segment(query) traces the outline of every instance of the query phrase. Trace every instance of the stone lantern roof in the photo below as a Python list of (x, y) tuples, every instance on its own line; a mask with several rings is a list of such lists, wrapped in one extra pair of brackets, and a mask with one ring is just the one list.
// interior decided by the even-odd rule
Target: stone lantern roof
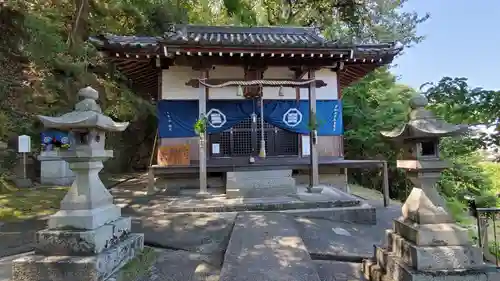
[(450, 124), (441, 118), (435, 116), (431, 111), (424, 109), (428, 102), (427, 98), (424, 95), (420, 94), (411, 98), (410, 103), (411, 111), (409, 115), (409, 121), (401, 126), (391, 131), (382, 131), (381, 134), (385, 137), (397, 141), (422, 138), (437, 137), (456, 136), (467, 132), (469, 129), (469, 125), (458, 125)]
[(96, 102), (99, 96), (98, 92), (94, 89), (90, 87), (87, 87), (79, 90), (78, 95), (81, 99), (75, 106), (75, 110), (58, 117), (41, 116), (39, 115), (38, 117), (46, 128), (50, 128), (62, 130), (83, 129), (99, 129), (103, 131), (116, 132), (124, 131), (130, 123), (128, 122), (115, 122), (109, 117), (103, 114), (101, 108)]

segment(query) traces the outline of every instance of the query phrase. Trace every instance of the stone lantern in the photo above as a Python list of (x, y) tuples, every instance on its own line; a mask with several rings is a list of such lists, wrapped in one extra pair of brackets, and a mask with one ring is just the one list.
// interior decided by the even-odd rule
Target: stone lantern
[(408, 122), (390, 132), (380, 132), (383, 136), (399, 145), (403, 150), (403, 159), (397, 161), (397, 167), (406, 171), (407, 175), (414, 185), (413, 189), (402, 207), (402, 216), (394, 221), (392, 230), (387, 230), (386, 246), (375, 248), (375, 260), (366, 260), (363, 265), (363, 271), (366, 278), (370, 280), (391, 280), (395, 281), (410, 280), (438, 280), (443, 281), (474, 280), (499, 280), (496, 270), (484, 264), (481, 249), (472, 245), (470, 241), (468, 230), (457, 225), (448, 211), (444, 200), (434, 186), (439, 179), (442, 171), (449, 167), (448, 163), (440, 159), (439, 152), (439, 139), (446, 136), (457, 136), (468, 132), (468, 126), (449, 124), (424, 108), (429, 103), (424, 95), (417, 95), (410, 100), (411, 109)]
[(445, 203), (443, 199), (434, 187), (434, 185), (439, 179), (443, 170), (449, 167), (448, 163), (440, 159), (439, 146), (440, 138), (448, 136), (458, 136), (468, 131), (468, 126), (464, 125), (452, 125), (439, 118), (435, 117), (433, 113), (424, 108), (428, 102), (425, 96), (421, 95), (417, 95), (411, 99), (410, 104), (412, 110), (409, 115), (409, 121), (400, 127), (388, 132), (380, 132), (384, 137), (394, 142), (403, 148), (403, 160), (397, 160), (397, 167), (406, 171), (408, 177), (415, 186), (403, 206), (403, 215), (417, 222), (424, 223), (429, 223), (437, 221), (444, 222), (454, 222), (446, 210)]
[(143, 234), (131, 234), (131, 218), (121, 217), (121, 209), (113, 203), (113, 198), (100, 179), (98, 173), (103, 167), (103, 162), (113, 156), (113, 151), (105, 149), (105, 133), (125, 131), (129, 123), (118, 123), (102, 113), (101, 107), (97, 104), (98, 92), (89, 86), (77, 92), (80, 100), (75, 106), (75, 110), (58, 117), (38, 116), (46, 128), (56, 129), (69, 132), (71, 146), (69, 150), (58, 152), (60, 158), (69, 163), (69, 168), (75, 173), (75, 180), (61, 203), (61, 209), (48, 219), (48, 228), (37, 232), (36, 237), (35, 254), (20, 258), (13, 262), (13, 280), (53, 280), (98, 281), (105, 280), (135, 256), (143, 247)]

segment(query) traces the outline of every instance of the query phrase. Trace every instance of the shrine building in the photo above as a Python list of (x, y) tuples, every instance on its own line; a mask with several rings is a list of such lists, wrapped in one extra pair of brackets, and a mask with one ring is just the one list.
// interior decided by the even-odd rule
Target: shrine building
[[(377, 68), (389, 64), (400, 50), (394, 43), (363, 45), (347, 45), (339, 42), (326, 40), (313, 29), (297, 27), (254, 27), (173, 25), (162, 36), (154, 37), (103, 35), (93, 37), (92, 41), (97, 47), (129, 80), (134, 91), (147, 99), (156, 102), (158, 113), (157, 165), (181, 173), (180, 168), (198, 167), (200, 161), (206, 161), (207, 172), (228, 172), (222, 166), (250, 166), (262, 163), (271, 163), (275, 166), (311, 163), (308, 159), (314, 158), (317, 165), (343, 159), (342, 90)], [(200, 116), (206, 116), (206, 151), (199, 149), (199, 137), (194, 127)]]

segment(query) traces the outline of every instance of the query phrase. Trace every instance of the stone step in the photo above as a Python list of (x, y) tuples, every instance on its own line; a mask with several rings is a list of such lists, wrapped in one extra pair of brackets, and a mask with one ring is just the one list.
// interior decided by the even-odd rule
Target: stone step
[(344, 280), (353, 281), (368, 281), (362, 276), (361, 269), (362, 263), (349, 262), (335, 261), (322, 261), (314, 260), (313, 263), (315, 264), (321, 281), (346, 281)]
[[(277, 206), (273, 206), (262, 204), (258, 204), (247, 206), (207, 206), (199, 208), (185, 207), (187, 208), (177, 208), (173, 209), (169, 208), (165, 209), (163, 213), (177, 213), (181, 214), (194, 213), (243, 213), (250, 212), (254, 213), (267, 212), (277, 212), (291, 215), (297, 217), (302, 217), (324, 219), (332, 221), (374, 225), (376, 224), (376, 208), (368, 204), (364, 204), (359, 206), (333, 207), (328, 206), (335, 206), (335, 202), (324, 202), (324, 204), (311, 203), (304, 206), (302, 203), (296, 205), (292, 203), (281, 204)], [(293, 207), (297, 205), (297, 209)]]
[(292, 176), (292, 170), (275, 170), (271, 171), (255, 171), (233, 172), (227, 172), (226, 191), (227, 198), (236, 198), (240, 197), (247, 198), (257, 198), (275, 196), (285, 196), (297, 193), (296, 181)]
[(301, 281), (305, 280), (312, 281), (320, 281), (316, 268), (296, 228), (295, 222), (286, 215), (277, 213), (245, 213), (237, 216), (231, 237), (225, 254), (224, 261), (220, 276), (220, 281)]
[(271, 170), (267, 171), (246, 171), (228, 172), (226, 173), (226, 177), (227, 179), (238, 180), (247, 180), (251, 181), (255, 179), (277, 179), (289, 177), (292, 177), (292, 170)]
[(371, 281), (396, 281), (389, 278), (389, 276), (385, 274), (385, 272), (375, 260), (371, 259), (368, 259), (363, 261), (362, 266), (362, 270), (363, 276), (366, 280)]
[[(284, 184), (275, 182), (271, 183), (271, 181), (264, 183), (261, 181), (250, 184), (248, 182), (245, 187), (241, 187), (237, 188), (232, 183), (233, 188), (226, 188), (226, 198), (261, 198), (281, 196), (286, 196), (293, 195), (297, 193), (297, 189), (294, 182), (290, 181)], [(231, 185), (228, 180), (228, 186), (232, 186)]]
[[(326, 208), (349, 207), (353, 207), (360, 206), (361, 202), (362, 201), (354, 199), (344, 200), (335, 200), (335, 201), (326, 199), (323, 201), (304, 201), (289, 197), (281, 196), (283, 197), (263, 198), (254, 198), (244, 199), (229, 203), (221, 202), (211, 202), (207, 200), (202, 201), (198, 204), (194, 203), (192, 199), (186, 200), (180, 198), (176, 203), (175, 201), (162, 209), (166, 212), (173, 213), (196, 212), (230, 212), (253, 211), (275, 211), (286, 210), (307, 209)], [(234, 201), (238, 199), (230, 199)]]

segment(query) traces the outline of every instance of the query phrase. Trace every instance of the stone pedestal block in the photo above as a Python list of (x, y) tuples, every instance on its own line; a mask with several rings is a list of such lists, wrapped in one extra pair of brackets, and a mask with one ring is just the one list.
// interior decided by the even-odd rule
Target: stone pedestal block
[(444, 281), (500, 281), (500, 271), (484, 263), (481, 250), (470, 243), (466, 230), (454, 224), (445, 223), (431, 224), (420, 224), (401, 218), (394, 221), (394, 230), (386, 230), (386, 244), (382, 247), (376, 247), (373, 260), (365, 260), (362, 269), (367, 280), (376, 281), (431, 281), (435, 280)]
[(109, 205), (93, 209), (73, 210), (61, 210), (56, 213), (49, 218), (48, 225), (50, 229), (65, 228), (70, 227), (76, 229), (95, 229), (105, 224), (116, 220), (120, 217), (121, 213), (121, 209), (115, 205), (111, 204)]
[(444, 223), (434, 224), (418, 224), (402, 218), (394, 220), (394, 231), (411, 242), (419, 246), (424, 246), (463, 245), (469, 243), (469, 237), (467, 229), (461, 227), (455, 224)]
[(36, 242), (35, 253), (42, 255), (75, 256), (81, 256), (94, 255), (114, 246), (118, 243), (131, 232), (131, 221), (130, 217), (122, 217), (117, 220), (106, 224), (96, 229), (90, 230), (54, 230), (48, 229), (40, 231), (36, 233)]
[(483, 264), (481, 249), (469, 245), (459, 246), (428, 246), (420, 247), (403, 238), (395, 233), (391, 233), (392, 249), (392, 253), (406, 264), (417, 270), (429, 271), (430, 270), (464, 269), (469, 269), (477, 267)]
[(68, 186), (72, 184), (75, 179), (75, 175), (69, 168), (69, 164), (65, 161), (61, 159), (58, 155), (56, 151), (43, 151), (38, 158), (41, 167), (40, 172), (40, 180), (42, 184), (51, 185), (57, 185)]
[(493, 266), (483, 265), (479, 267), (464, 269), (425, 270), (418, 270), (410, 266), (391, 252), (384, 248), (376, 248), (376, 260), (364, 260), (362, 268), (364, 275), (368, 280), (377, 281), (496, 281), (500, 280), (500, 272)]
[(229, 198), (244, 197), (256, 198), (279, 196), (285, 196), (298, 193), (295, 180), (292, 176), (292, 170), (276, 170), (274, 171), (260, 171), (238, 172), (227, 172), (226, 189), (226, 195)]
[(13, 276), (12, 280), (21, 281), (104, 281), (129, 261), (134, 258), (137, 253), (143, 249), (144, 239), (143, 234), (131, 234), (119, 243), (97, 255), (89, 256), (54, 256), (32, 255), (22, 257), (13, 261)]
[[(421, 182), (418, 184), (424, 187), (420, 188), (413, 188), (402, 208), (403, 217), (404, 217), (420, 224), (454, 223), (453, 219), (447, 211), (445, 207), (445, 203), (435, 188), (426, 186), (421, 183), (425, 179), (409, 177), (414, 183)], [(439, 175), (428, 178), (427, 180), (437, 181)]]

